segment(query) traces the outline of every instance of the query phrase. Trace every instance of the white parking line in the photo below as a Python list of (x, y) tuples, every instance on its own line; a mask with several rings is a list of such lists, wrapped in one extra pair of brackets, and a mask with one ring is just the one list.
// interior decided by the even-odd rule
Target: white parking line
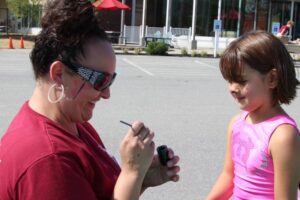
[(129, 60), (125, 58), (121, 59), (125, 62), (138, 69), (151, 76), (154, 76), (154, 74), (143, 68)]
[(216, 66), (205, 63), (198, 60), (196, 60), (193, 62), (206, 66), (210, 68), (217, 69), (218, 69)]

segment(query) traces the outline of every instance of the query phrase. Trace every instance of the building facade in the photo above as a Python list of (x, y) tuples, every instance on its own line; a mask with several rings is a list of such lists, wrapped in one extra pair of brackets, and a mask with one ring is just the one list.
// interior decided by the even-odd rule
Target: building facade
[[(281, 26), (291, 19), (295, 22), (292, 32), (293, 39), (300, 38), (300, 0), (198, 0), (197, 7), (196, 24), (196, 28), (195, 32), (197, 36), (201, 36), (214, 37), (213, 27), (214, 19), (218, 18), (219, 1), (221, 1), (220, 16), (219, 16), (222, 21), (222, 28), (221, 37), (237, 37), (246, 32), (253, 30), (262, 30), (271, 31), (273, 22), (279, 22)], [(164, 27), (166, 23), (166, 15), (167, 1), (171, 1), (170, 17), (170, 26), (176, 28), (190, 28), (192, 25), (192, 20), (193, 0), (147, 0), (146, 25), (150, 27)], [(119, 0), (130, 6), (131, 10), (125, 12), (125, 19), (124, 24), (127, 26), (139, 26), (142, 24), (143, 6), (143, 0)], [(101, 25), (105, 30), (119, 32), (121, 29), (121, 11), (98, 11), (97, 14), (99, 17)], [(0, 0), (0, 26), (7, 23), (7, 4), (5, 0)], [(45, 4), (46, 0), (40, 0), (41, 4)]]
[(5, 0), (0, 0), (0, 32), (5, 32), (5, 28), (4, 28), (7, 23), (8, 13), (7, 4)]
[[(237, 37), (246, 32), (254, 30), (262, 30), (271, 31), (272, 25), (275, 22), (279, 22), (281, 26), (291, 19), (296, 23), (292, 32), (293, 39), (300, 37), (300, 0), (221, 0), (221, 11), (220, 18), (222, 21), (222, 37)], [(198, 0), (197, 7), (196, 35), (201, 36), (214, 36), (213, 27), (214, 19), (218, 19), (218, 6), (219, 0)], [(182, 28), (191, 28), (192, 20), (193, 0), (171, 0), (171, 6), (170, 23), (171, 27)], [(147, 0), (147, 6), (146, 25), (154, 27), (162, 27), (165, 25), (167, 0)], [(138, 26), (142, 24), (142, 20), (143, 0), (125, 0), (125, 3), (131, 7), (131, 10), (125, 12), (125, 25), (130, 26)], [(116, 31), (120, 31), (120, 11), (101, 11), (99, 15), (102, 27), (106, 30)]]

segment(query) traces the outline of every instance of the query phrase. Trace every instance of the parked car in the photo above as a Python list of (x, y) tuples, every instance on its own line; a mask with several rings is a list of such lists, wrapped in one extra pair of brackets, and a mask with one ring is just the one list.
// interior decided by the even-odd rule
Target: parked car
[(6, 31), (6, 26), (0, 26), (0, 33), (5, 33)]

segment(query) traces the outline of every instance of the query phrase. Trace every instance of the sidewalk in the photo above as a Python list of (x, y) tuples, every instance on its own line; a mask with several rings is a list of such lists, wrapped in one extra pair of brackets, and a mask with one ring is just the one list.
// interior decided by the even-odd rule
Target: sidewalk
[[(142, 47), (138, 45), (117, 45), (113, 44), (113, 47), (116, 54), (135, 55), (146, 55), (146, 52), (144, 51), (145, 47)], [(187, 55), (183, 55), (182, 50), (183, 49), (177, 48), (169, 48), (167, 55), (170, 56), (191, 56), (192, 52), (196, 52), (199, 54), (206, 54), (208, 58), (209, 57), (212, 57), (214, 53), (214, 51), (213, 49), (205, 48), (200, 48), (196, 50), (192, 50), (186, 49), (188, 54)], [(140, 49), (141, 52), (137, 54), (135, 49)], [(219, 53), (221, 53), (225, 50), (223, 49), (219, 49)]]
[[(146, 55), (144, 49), (145, 48), (138, 45), (132, 45), (134, 44), (128, 45), (123, 45), (113, 44), (113, 47), (116, 54), (129, 55)], [(192, 51), (196, 51), (194, 50), (188, 50), (188, 54), (187, 55), (183, 55), (181, 51), (182, 51), (182, 49), (176, 48), (169, 48), (168, 53), (167, 51), (167, 56), (191, 56)], [(198, 54), (202, 52), (207, 54), (207, 56), (201, 56), (204, 57), (213, 57), (213, 55), (214, 49), (208, 48), (200, 48), (196, 50)], [(1, 38), (0, 41), (0, 49), (8, 49), (9, 38)], [(300, 52), (290, 52), (290, 54), (294, 61), (300, 61)], [(34, 46), (34, 42), (26, 40), (24, 40), (24, 45), (25, 49), (30, 49)], [(20, 49), (20, 40), (18, 39), (13, 39), (13, 45), (14, 49)], [(134, 49), (140, 49), (141, 52), (137, 54)], [(219, 49), (219, 54), (221, 54), (225, 50), (223, 49)], [(299, 67), (300, 66), (300, 62), (297, 62), (297, 67)], [(127, 49), (127, 54), (126, 52), (124, 49)], [(194, 57), (199, 57), (199, 55), (198, 55)]]
[[(146, 54), (144, 50), (146, 48), (138, 45), (131, 44), (127, 45), (123, 45), (113, 44), (113, 47), (116, 54), (121, 54), (136, 55), (138, 54), (135, 53), (135, 49), (140, 49), (141, 52), (137, 55), (147, 55)], [(170, 48), (168, 52), (167, 52), (169, 56), (185, 56), (181, 54), (181, 49), (174, 48)], [(7, 38), (1, 38), (0, 41), (0, 49), (8, 49), (9, 39)], [(34, 42), (30, 41), (24, 40), (24, 45), (25, 49), (30, 49), (34, 46)], [(20, 40), (18, 39), (13, 39), (13, 48), (16, 49), (20, 49)], [(198, 49), (197, 52), (200, 53), (201, 51), (205, 51), (208, 55), (213, 55), (213, 49)], [(188, 49), (188, 55), (192, 54), (191, 53), (190, 49), (189, 51)], [(124, 49), (127, 49), (128, 52), (126, 53)]]

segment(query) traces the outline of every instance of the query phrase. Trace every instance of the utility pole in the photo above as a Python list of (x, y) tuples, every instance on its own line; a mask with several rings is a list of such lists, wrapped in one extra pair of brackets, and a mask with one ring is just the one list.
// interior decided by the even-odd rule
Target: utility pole
[[(124, 36), (125, 38), (124, 31), (124, 24), (125, 16), (125, 12), (123, 9), (121, 12), (121, 18), (120, 29), (119, 44), (124, 44), (124, 38), (125, 40)], [(125, 4), (126, 4), (126, 0), (122, 0), (122, 3)]]
[(196, 27), (197, 13), (197, 1), (199, 0), (193, 0), (193, 9), (192, 24), (192, 38), (190, 46), (191, 49), (197, 49), (197, 42), (195, 38)]
[[(220, 33), (219, 31), (215, 31), (215, 35), (214, 46), (214, 57), (218, 56), (217, 55), (217, 51), (219, 46), (219, 37)], [(222, 0), (219, 0), (218, 5), (218, 18), (216, 19), (220, 20), (221, 18), (221, 4)]]
[(140, 45), (143, 46), (144, 46), (145, 40), (145, 33), (146, 23), (147, 7), (147, 0), (143, 0), (143, 8), (142, 23), (142, 27), (140, 41)]
[(171, 21), (171, 12), (172, 14), (171, 10), (172, 4), (172, 0), (167, 0), (166, 16), (165, 30), (165, 34), (164, 34), (166, 38), (168, 31), (169, 33)]

